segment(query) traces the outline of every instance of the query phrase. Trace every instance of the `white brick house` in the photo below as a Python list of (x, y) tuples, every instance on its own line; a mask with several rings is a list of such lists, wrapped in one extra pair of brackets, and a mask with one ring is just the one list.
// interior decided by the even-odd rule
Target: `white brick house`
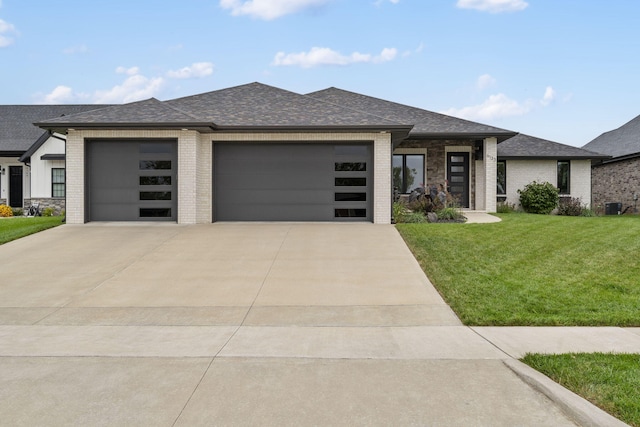
[[(367, 221), (384, 224), (390, 223), (393, 186), (403, 183), (405, 192), (418, 185), (444, 183), (452, 194), (459, 194), (463, 208), (495, 211), (496, 152), (498, 143), (514, 136), (513, 132), (332, 88), (305, 96), (256, 83), (163, 102), (154, 99), (41, 121), (37, 125), (46, 130), (66, 135), (66, 206), (68, 223), (103, 221), (167, 220), (187, 224), (234, 220), (247, 221), (281, 220), (288, 221)], [(402, 163), (401, 180), (394, 176)]]
[(584, 205), (591, 206), (591, 161), (605, 157), (597, 153), (522, 134), (520, 134), (498, 145), (498, 166), (497, 196), (501, 201), (518, 206), (520, 205), (518, 191), (534, 181), (551, 183), (560, 190), (560, 197), (580, 199)]

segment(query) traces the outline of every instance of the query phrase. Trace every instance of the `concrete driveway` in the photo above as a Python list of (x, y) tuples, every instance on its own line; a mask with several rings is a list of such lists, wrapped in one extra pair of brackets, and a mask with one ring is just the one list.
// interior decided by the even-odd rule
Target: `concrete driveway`
[(505, 426), (576, 425), (548, 399), (527, 385), (505, 363), (510, 357), (470, 328), (464, 327), (430, 284), (393, 226), (366, 224), (293, 224), (220, 223), (195, 226), (103, 223), (60, 227), (0, 246), (0, 419), (7, 425), (185, 425), (442, 425)]

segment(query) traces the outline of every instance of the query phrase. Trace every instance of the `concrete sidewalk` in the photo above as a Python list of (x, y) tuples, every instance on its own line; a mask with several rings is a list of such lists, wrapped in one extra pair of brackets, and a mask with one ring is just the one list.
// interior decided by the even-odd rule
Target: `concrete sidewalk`
[(8, 425), (340, 425), (524, 426), (619, 425), (623, 424), (515, 360), (527, 351), (620, 351), (640, 353), (640, 330), (607, 328), (471, 328), (463, 326), (429, 282), (393, 226), (365, 224), (228, 224), (193, 226), (133, 224), (92, 224), (60, 227), (0, 246), (3, 280), (0, 284), (0, 418)]

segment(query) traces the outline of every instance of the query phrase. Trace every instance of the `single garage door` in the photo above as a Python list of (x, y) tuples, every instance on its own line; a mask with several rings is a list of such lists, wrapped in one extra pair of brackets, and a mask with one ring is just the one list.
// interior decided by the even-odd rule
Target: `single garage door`
[(372, 144), (264, 143), (214, 143), (213, 179), (214, 221), (342, 221), (347, 220), (372, 221), (372, 168)]
[(127, 140), (123, 141), (113, 140), (94, 140), (87, 143), (87, 207), (86, 218), (91, 221), (141, 221), (160, 220), (175, 221), (177, 217), (177, 193), (176, 189), (177, 163), (177, 149), (175, 140)]

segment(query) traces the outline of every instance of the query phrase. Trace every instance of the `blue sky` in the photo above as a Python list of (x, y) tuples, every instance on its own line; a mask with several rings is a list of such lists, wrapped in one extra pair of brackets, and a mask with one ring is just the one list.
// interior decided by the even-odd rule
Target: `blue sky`
[(602, 133), (618, 127), (640, 114), (640, 0), (157, 0), (0, 0), (0, 104), (64, 103), (121, 103), (154, 97), (165, 100), (257, 81), (304, 94), (332, 86), (577, 146), (584, 145)]

